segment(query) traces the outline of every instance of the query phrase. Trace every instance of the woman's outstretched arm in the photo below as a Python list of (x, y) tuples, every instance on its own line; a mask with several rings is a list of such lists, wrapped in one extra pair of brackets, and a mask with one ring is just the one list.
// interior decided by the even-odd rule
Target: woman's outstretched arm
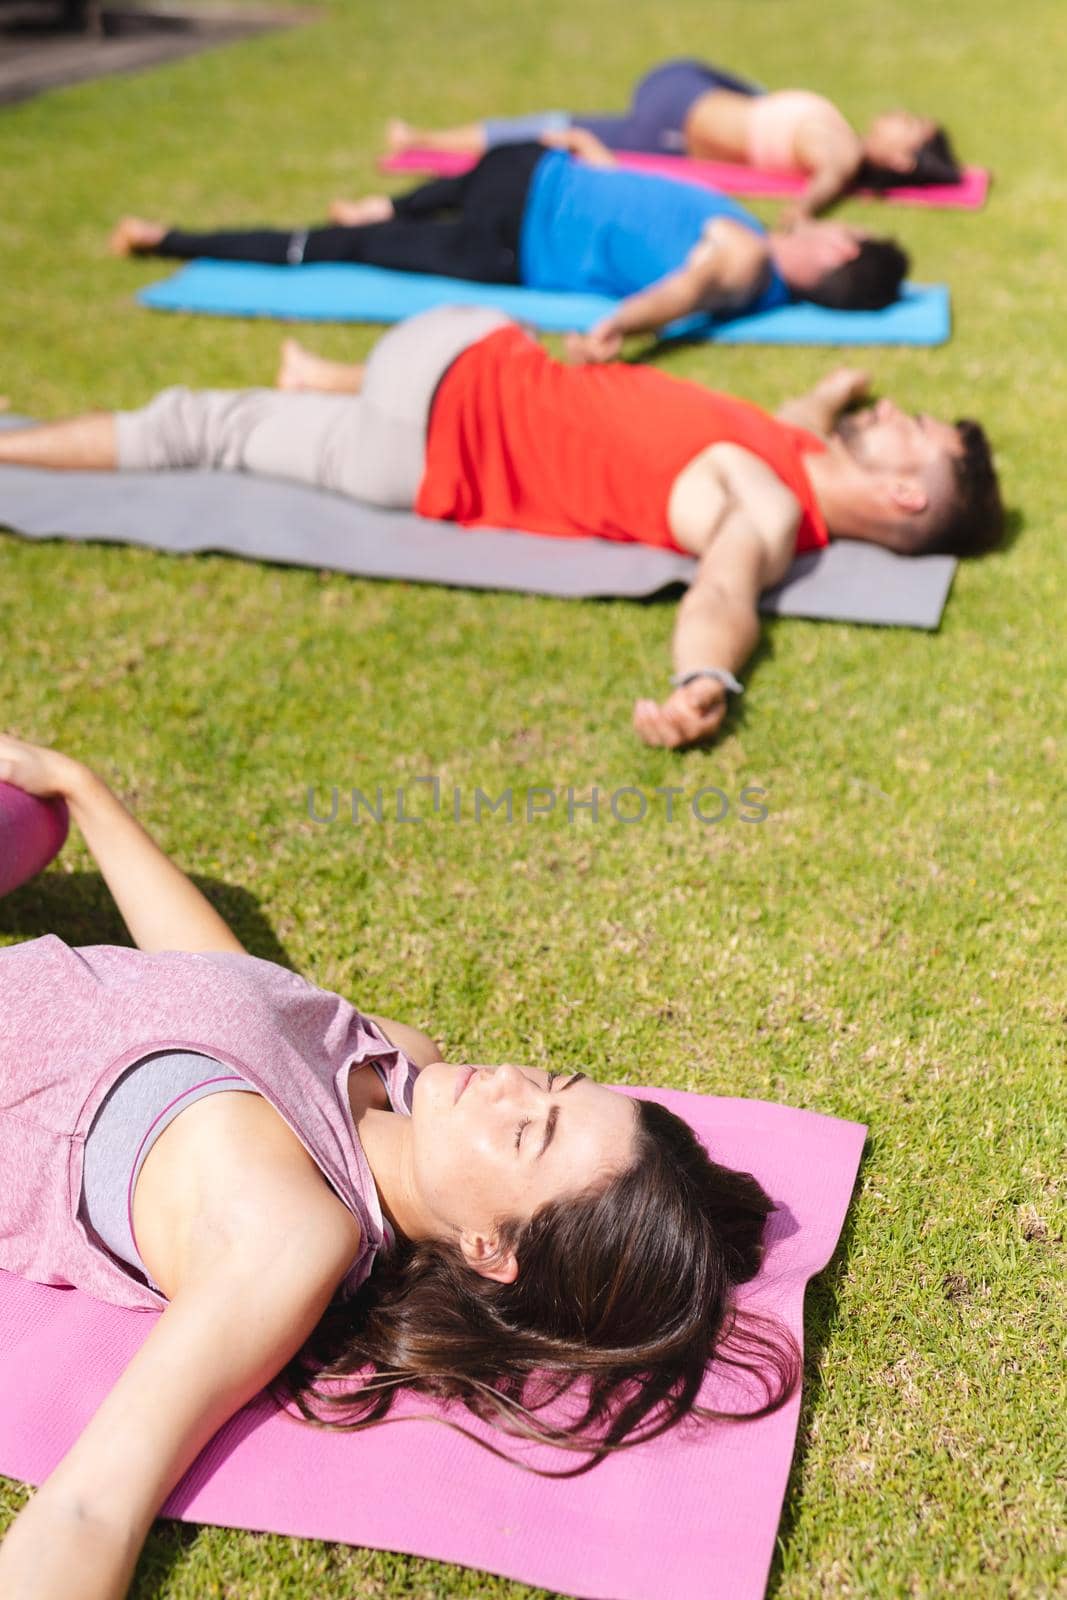
[(860, 138), (848, 128), (827, 128), (817, 121), (801, 127), (796, 142), (796, 154), (809, 176), (804, 190), (795, 202), (785, 208), (783, 217), (787, 222), (815, 218), (836, 203), (853, 185), (862, 163), (863, 147)]
[(242, 1147), (240, 1204), (235, 1211), (230, 1185), (217, 1191), (222, 1203), (196, 1215), (192, 1251), (176, 1283), (168, 1285), (171, 1301), (120, 1378), (68, 1452), (12, 1523), (0, 1545), (0, 1593), (7, 1600), (123, 1600), (145, 1539), (168, 1494), (219, 1428), (282, 1370), (312, 1332), (359, 1249), (359, 1225), (321, 1180), (302, 1150), (294, 1165), (279, 1164), (275, 1147), (259, 1152), (254, 1144)]
[(143, 950), (224, 951), (244, 953), (244, 948), (226, 923), (186, 875), (165, 854), (102, 779), (82, 763), (60, 753), (0, 733), (0, 778), (36, 796), (63, 798), (109, 888), (135, 944)]

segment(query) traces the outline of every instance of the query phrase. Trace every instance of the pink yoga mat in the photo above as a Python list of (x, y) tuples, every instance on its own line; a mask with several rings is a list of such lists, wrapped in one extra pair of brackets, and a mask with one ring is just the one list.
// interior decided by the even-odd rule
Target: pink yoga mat
[(40, 872), (57, 854), (67, 837), (69, 820), (66, 804), (60, 799), (40, 800), (7, 782), (0, 782), (0, 895), (10, 892)]
[[(699, 161), (680, 156), (619, 152), (618, 160), (620, 167), (686, 181), (741, 196), (789, 199), (802, 191), (806, 179), (793, 172), (771, 172), (731, 163)], [(862, 191), (866, 197), (881, 198), (893, 203), (940, 208), (978, 209), (985, 203), (990, 181), (989, 171), (976, 167), (966, 167), (960, 184), (912, 187), (902, 186), (886, 191)], [(473, 167), (475, 158), (420, 149), (384, 159), (378, 163), (382, 171), (434, 173), (445, 176), (460, 174)]]
[[(520, 1472), (431, 1420), (392, 1423), (358, 1436), (324, 1432), (276, 1411), (261, 1397), (238, 1414), (207, 1447), (167, 1501), (162, 1514), (188, 1521), (319, 1538), (437, 1558), (592, 1600), (753, 1600), (764, 1594), (793, 1450), (801, 1399), (797, 1396), (774, 1416), (756, 1423), (720, 1424), (691, 1435), (685, 1429), (607, 1461), (581, 1479), (554, 1483)], [(851, 1196), (866, 1130), (858, 1124), (763, 1102), (637, 1089), (688, 1118), (720, 1161), (754, 1172), (778, 1203), (765, 1267), (745, 1293), (745, 1303), (776, 1314), (801, 1337), (804, 1286), (834, 1252)], [(46, 1287), (0, 1272), (0, 1473), (38, 1485), (65, 1453), (148, 1333), (157, 1313), (122, 1311), (73, 1290)], [(560, 1454), (529, 1457), (543, 1467), (561, 1463)], [(711, 1381), (704, 1400), (729, 1392)], [(424, 1404), (407, 1403), (407, 1413), (425, 1411)]]

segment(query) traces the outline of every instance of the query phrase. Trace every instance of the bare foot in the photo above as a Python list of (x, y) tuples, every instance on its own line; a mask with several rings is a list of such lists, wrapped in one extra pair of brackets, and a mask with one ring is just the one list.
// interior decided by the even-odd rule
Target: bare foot
[(274, 386), (280, 390), (296, 391), (307, 388), (306, 375), (317, 359), (294, 338), (288, 337), (282, 342), (280, 362)]
[(304, 347), (295, 338), (286, 338), (282, 343), (281, 358), (276, 380), (276, 388), (289, 391), (310, 391), (327, 394), (358, 395), (363, 387), (364, 365), (342, 363), (318, 356)]
[(296, 391), (313, 390), (320, 386), (315, 382), (325, 364), (323, 360), (300, 344), (298, 340), (290, 337), (283, 340), (280, 363), (275, 383), (279, 390)]
[(331, 220), (341, 225), (356, 227), (391, 221), (395, 213), (392, 201), (388, 196), (370, 196), (356, 201), (336, 199), (331, 202), (328, 213)]
[(393, 155), (402, 155), (417, 144), (417, 132), (411, 124), (399, 118), (390, 118), (386, 125), (386, 144), (388, 152)]
[(121, 219), (110, 236), (109, 247), (114, 254), (121, 256), (150, 252), (158, 246), (168, 231), (166, 225), (137, 217), (128, 216)]

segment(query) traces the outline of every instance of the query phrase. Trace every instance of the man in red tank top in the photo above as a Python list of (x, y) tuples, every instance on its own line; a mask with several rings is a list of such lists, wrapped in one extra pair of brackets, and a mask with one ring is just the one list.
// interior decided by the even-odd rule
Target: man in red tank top
[(868, 375), (840, 368), (774, 416), (743, 400), (637, 365), (570, 366), (554, 359), (515, 324), (478, 308), (441, 308), (401, 324), (382, 339), (365, 369), (321, 360), (289, 342), (279, 379), (280, 392), (167, 390), (140, 412), (92, 415), (0, 434), (0, 464), (134, 470), (211, 466), (282, 476), (331, 488), (357, 499), (470, 526), (511, 528), (563, 538), (595, 536), (671, 548), (698, 558), (695, 576), (678, 610), (673, 639), (673, 692), (661, 701), (638, 700), (633, 725), (647, 743), (680, 747), (713, 738), (759, 634), (758, 596), (784, 578), (794, 557), (839, 537), (873, 542), (905, 555), (944, 550), (963, 555), (993, 546), (1002, 532), (1003, 514), (988, 442), (978, 424), (907, 414), (887, 399), (865, 406)]
[(594, 535), (673, 548), (701, 558), (695, 578), (679, 609), (673, 638), (674, 692), (661, 703), (643, 698), (635, 705), (634, 726), (646, 743), (680, 747), (712, 738), (724, 718), (728, 691), (741, 692), (735, 676), (758, 642), (758, 596), (783, 579), (796, 555), (825, 546), (833, 536), (865, 540), (904, 554), (987, 547), (1001, 535), (1002, 512), (988, 445), (979, 426), (908, 415), (888, 400), (857, 410), (870, 388), (867, 374), (840, 368), (773, 417), (750, 403), (644, 367), (624, 364), (574, 367), (553, 360), (525, 333), (511, 325), (481, 340), (455, 361), (437, 391), (429, 433), (426, 471), (415, 506), (420, 513), (469, 525), (512, 526), (562, 537)]

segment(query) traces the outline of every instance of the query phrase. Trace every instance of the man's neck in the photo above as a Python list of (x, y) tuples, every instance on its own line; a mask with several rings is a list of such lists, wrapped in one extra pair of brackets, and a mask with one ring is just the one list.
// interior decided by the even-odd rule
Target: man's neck
[(793, 294), (803, 299), (803, 291), (795, 288), (791, 276), (794, 266), (794, 254), (788, 233), (772, 228), (765, 237), (771, 262), (779, 275)]
[(847, 538), (884, 545), (889, 543), (888, 531), (873, 509), (864, 503), (862, 478), (841, 443), (831, 436), (826, 451), (805, 453), (804, 463), (817, 503), (832, 538)]

